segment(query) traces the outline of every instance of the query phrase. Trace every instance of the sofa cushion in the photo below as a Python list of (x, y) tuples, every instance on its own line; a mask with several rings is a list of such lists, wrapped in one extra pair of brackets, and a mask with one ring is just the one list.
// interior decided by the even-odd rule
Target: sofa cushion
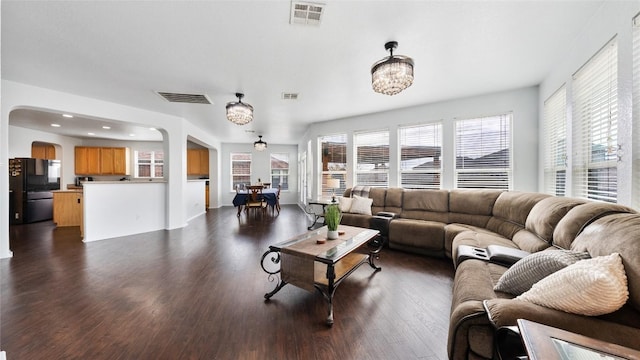
[(578, 205), (569, 210), (565, 216), (560, 219), (553, 233), (553, 245), (565, 249), (570, 249), (572, 241), (581, 233), (584, 228), (594, 221), (604, 216), (619, 213), (634, 213), (635, 211), (625, 206), (614, 204), (598, 202), (589, 202), (584, 204)]
[(405, 190), (402, 211), (399, 217), (418, 220), (426, 220), (448, 223), (448, 211), (449, 195), (447, 190)]
[(525, 228), (530, 231), (548, 243), (552, 242), (554, 230), (560, 220), (566, 215), (569, 210), (578, 205), (585, 203), (586, 201), (582, 199), (576, 199), (561, 197), (549, 197), (541, 200), (533, 206), (526, 219)]
[(580, 260), (591, 258), (587, 252), (577, 252), (566, 250), (549, 250), (531, 254), (520, 260), (510, 267), (500, 278), (493, 290), (505, 292), (515, 295), (519, 295), (527, 291), (536, 283), (547, 276)]
[(372, 206), (373, 199), (369, 198), (366, 198), (358, 196), (354, 196), (352, 202), (349, 212), (357, 214), (372, 215), (371, 204)]
[(404, 189), (402, 188), (389, 188), (386, 192), (385, 202), (384, 207), (384, 211), (391, 212), (396, 214), (400, 214), (402, 210)]
[(350, 212), (351, 207), (353, 199), (354, 198), (346, 197), (340, 197), (338, 198), (339, 204), (339, 208), (341, 212)]
[(543, 306), (571, 313), (592, 316), (602, 315), (613, 312), (621, 308), (628, 301), (629, 293), (627, 287), (627, 279), (619, 253), (614, 253), (609, 255), (579, 261), (554, 273), (534, 284), (530, 290), (517, 297), (516, 299), (527, 301)]
[[(373, 215), (384, 210), (386, 198), (387, 188), (370, 188), (368, 198), (372, 198), (372, 203), (370, 207), (370, 210)], [(366, 198), (368, 196), (362, 196)]]

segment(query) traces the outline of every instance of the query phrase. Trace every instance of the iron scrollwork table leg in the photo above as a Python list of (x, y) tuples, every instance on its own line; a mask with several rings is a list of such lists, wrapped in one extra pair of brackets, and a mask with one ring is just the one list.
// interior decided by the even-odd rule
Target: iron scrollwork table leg
[[(268, 280), (271, 282), (278, 280), (276, 287), (270, 292), (265, 294), (264, 297), (267, 301), (274, 295), (283, 287), (287, 284), (278, 274), (281, 270), (279, 266), (275, 269), (269, 269), (266, 265), (270, 262), (275, 265), (279, 265), (281, 259), (280, 252), (272, 249), (268, 249), (262, 256), (260, 264), (262, 268), (268, 274)], [(272, 256), (268, 257), (270, 253)]]

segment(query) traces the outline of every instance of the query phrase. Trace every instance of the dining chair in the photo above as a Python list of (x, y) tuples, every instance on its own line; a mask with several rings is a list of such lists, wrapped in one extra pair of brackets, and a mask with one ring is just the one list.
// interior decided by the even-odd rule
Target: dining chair
[(280, 209), (280, 201), (279, 203), (280, 197), (281, 187), (280, 183), (277, 188), (276, 197), (276, 201), (274, 205), (271, 205), (272, 210), (272, 214), (274, 214), (276, 210), (277, 211), (279, 215)]
[(248, 199), (245, 207), (248, 213), (252, 209), (261, 210), (263, 214), (266, 210), (267, 204), (262, 193), (262, 186), (247, 186), (248, 190), (249, 190), (248, 195)]

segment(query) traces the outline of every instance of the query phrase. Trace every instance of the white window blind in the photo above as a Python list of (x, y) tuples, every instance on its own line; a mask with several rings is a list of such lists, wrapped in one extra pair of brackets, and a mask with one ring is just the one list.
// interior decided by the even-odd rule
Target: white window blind
[(567, 153), (566, 124), (567, 120), (566, 111), (566, 88), (564, 85), (547, 99), (544, 104), (544, 191), (549, 194), (559, 196), (564, 196), (566, 188)]
[[(333, 193), (341, 195), (346, 188), (347, 154), (347, 134), (338, 134), (319, 137), (319, 141), (320, 149), (319, 154), (322, 167), (320, 183), (320, 197), (330, 197)], [(328, 179), (340, 179), (340, 188), (334, 189), (327, 186)]]
[(618, 111), (617, 102), (617, 41), (614, 39), (606, 45), (578, 71), (573, 75), (573, 114), (572, 129), (573, 137), (572, 182), (573, 196), (616, 203), (617, 199), (617, 126)]
[(279, 186), (281, 187), (281, 190), (289, 190), (289, 155), (285, 153), (273, 153), (270, 155), (271, 177), (271, 186), (275, 188)]
[(442, 123), (435, 123), (416, 126), (404, 127), (399, 128), (400, 158), (400, 179), (401, 187), (406, 188), (417, 188), (440, 189), (441, 185), (442, 133)]
[(633, 205), (636, 209), (640, 209), (640, 15), (635, 17), (633, 24), (633, 82), (633, 133), (632, 137), (633, 149), (633, 173), (632, 177), (633, 181), (632, 195), (633, 199), (632, 201)]
[(389, 181), (389, 131), (376, 131), (374, 132), (359, 133), (354, 135), (354, 141), (356, 152), (356, 162), (355, 185), (371, 186), (376, 187), (388, 187)]
[(231, 189), (233, 192), (238, 184), (241, 188), (247, 185), (251, 185), (251, 153), (231, 153)]
[(501, 115), (456, 121), (455, 126), (456, 145), (455, 183), (457, 188), (477, 188), (500, 189), (510, 189), (512, 169), (511, 158), (511, 124), (512, 114), (503, 114)]

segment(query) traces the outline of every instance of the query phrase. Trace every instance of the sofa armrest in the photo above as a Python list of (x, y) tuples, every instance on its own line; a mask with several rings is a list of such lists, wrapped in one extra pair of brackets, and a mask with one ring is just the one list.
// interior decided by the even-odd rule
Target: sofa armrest
[[(633, 324), (627, 324), (611, 321), (603, 317), (577, 315), (541, 306), (525, 301), (513, 299), (484, 299), (483, 304), (490, 322), (497, 328), (516, 325), (518, 319), (525, 319), (597, 339), (636, 349), (638, 349), (637, 339), (640, 338), (640, 329)], [(633, 309), (626, 309), (630, 311), (637, 311)]]

